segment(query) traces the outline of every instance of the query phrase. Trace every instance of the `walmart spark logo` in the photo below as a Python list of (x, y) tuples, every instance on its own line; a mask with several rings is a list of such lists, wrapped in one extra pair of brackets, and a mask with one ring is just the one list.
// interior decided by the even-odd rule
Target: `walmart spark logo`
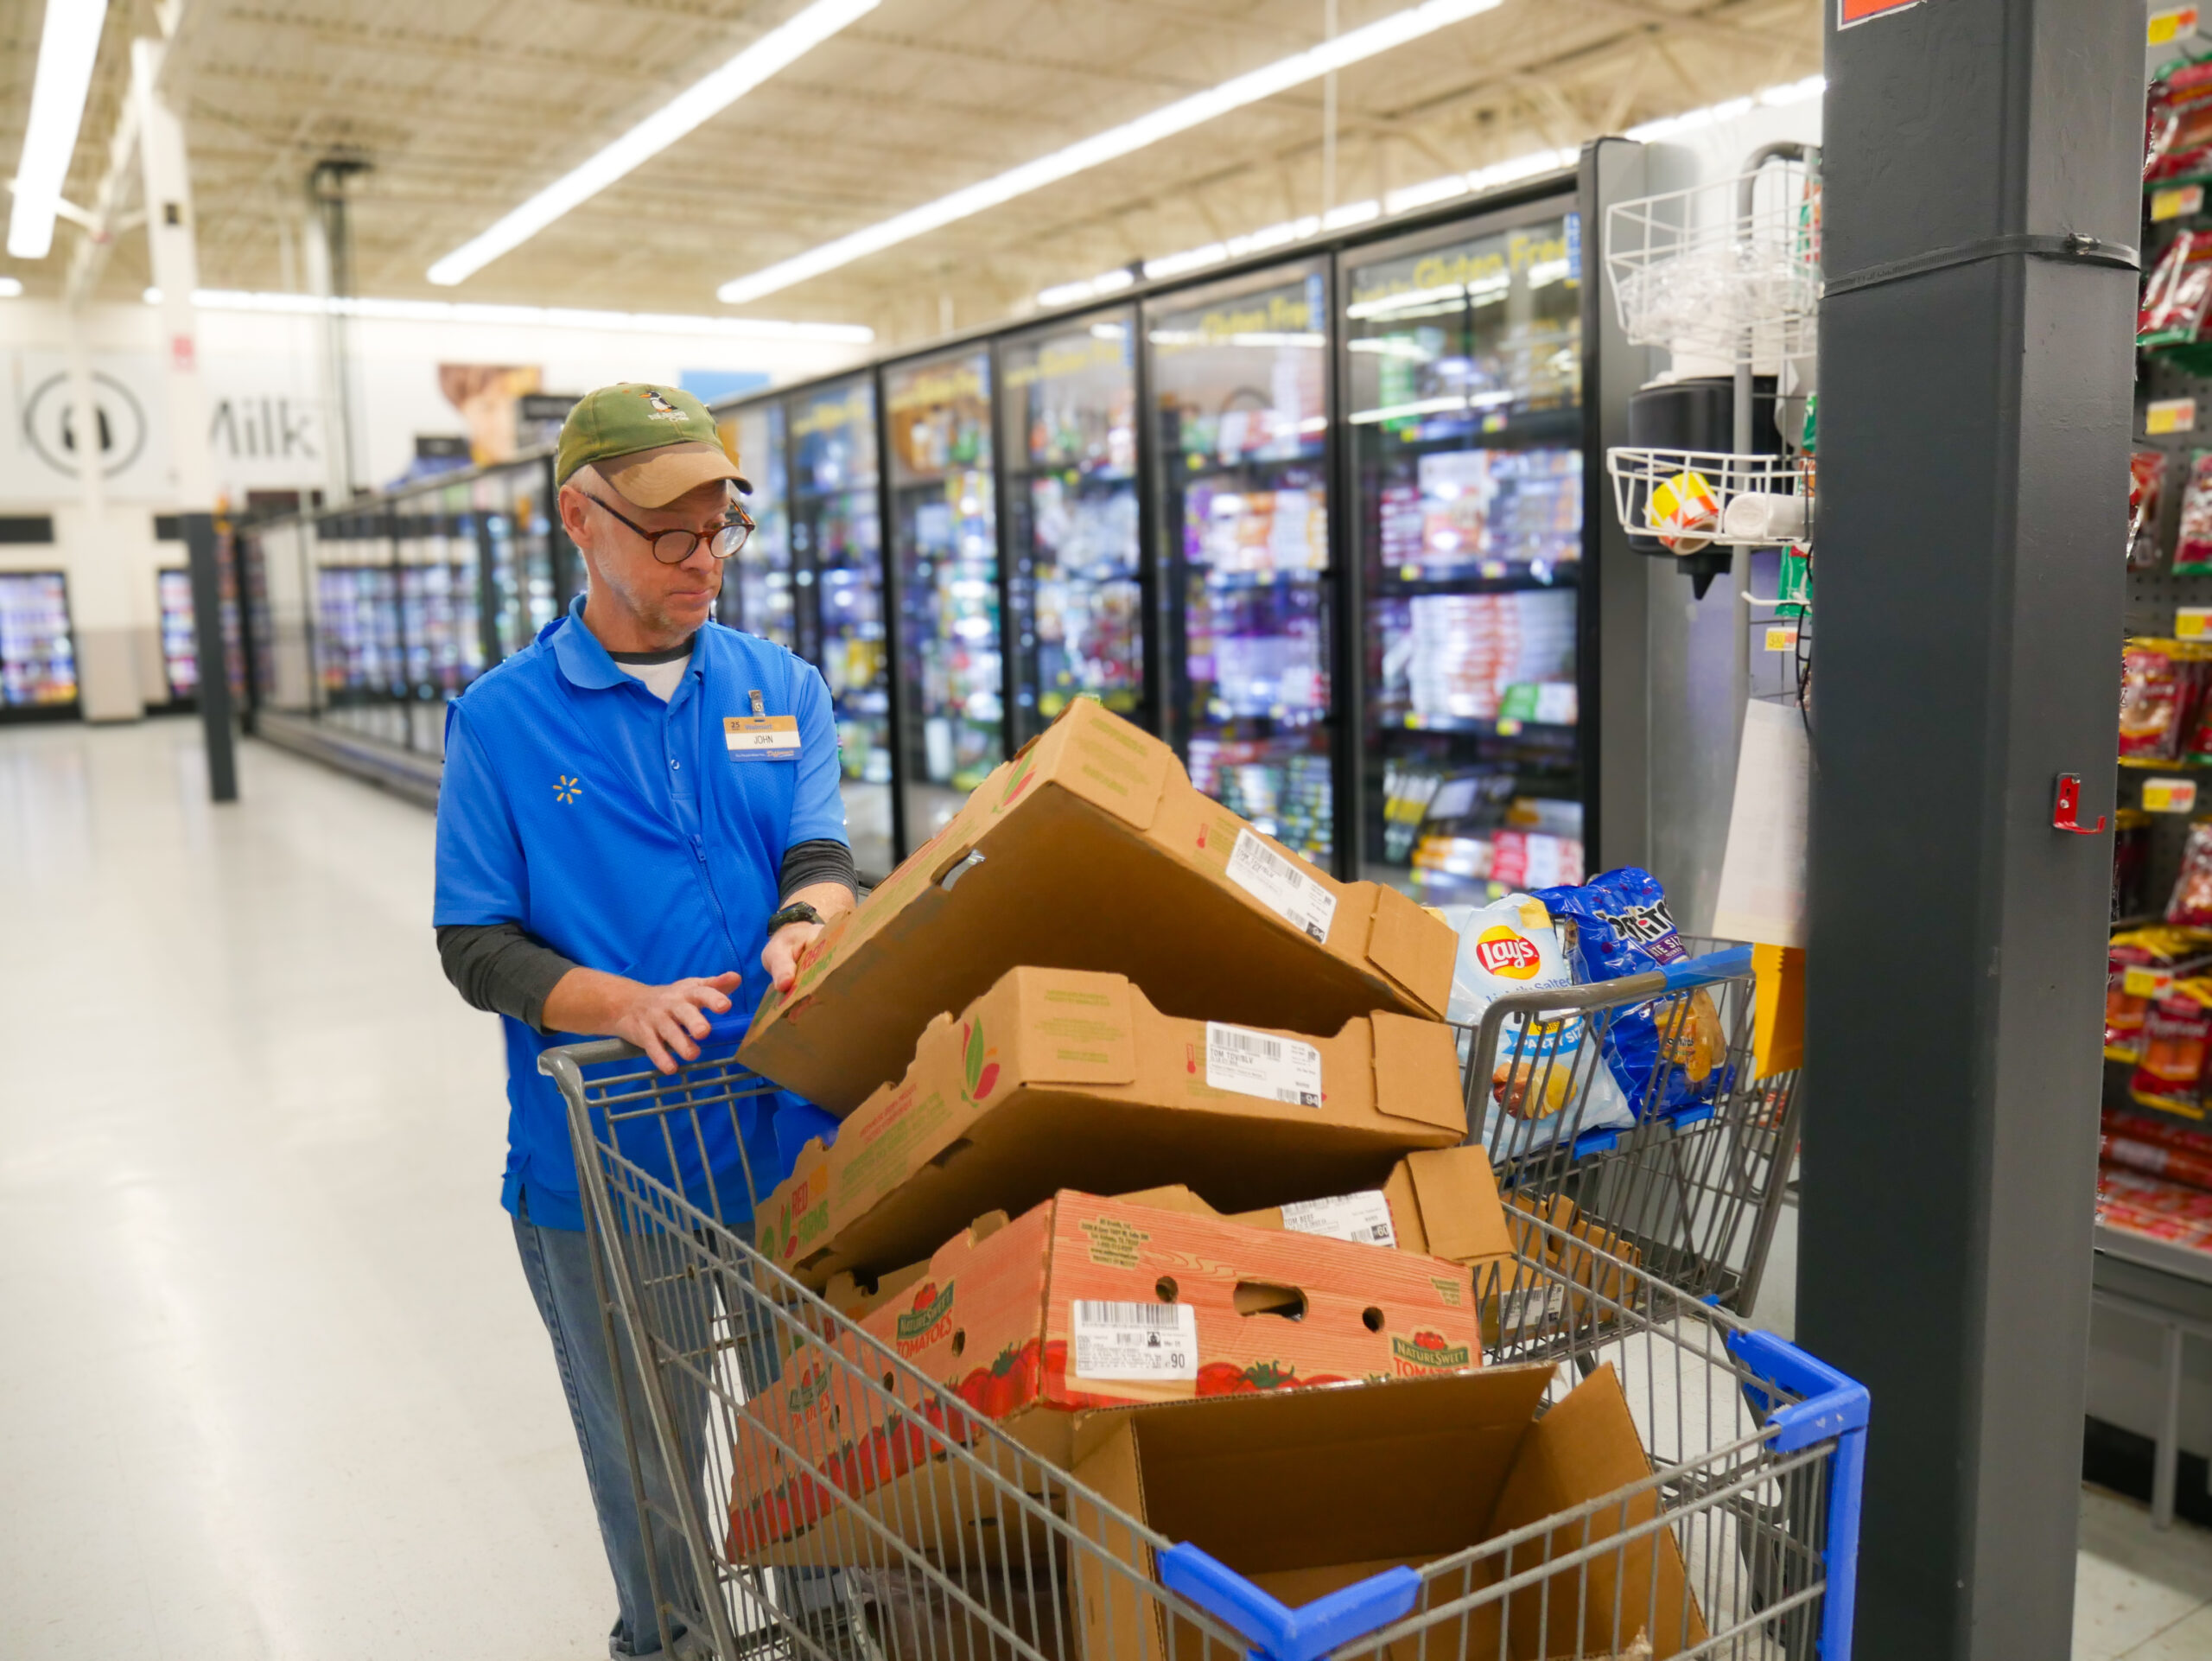
[(564, 804), (573, 804), (581, 794), (581, 785), (579, 780), (563, 774), (553, 788), (557, 799)]

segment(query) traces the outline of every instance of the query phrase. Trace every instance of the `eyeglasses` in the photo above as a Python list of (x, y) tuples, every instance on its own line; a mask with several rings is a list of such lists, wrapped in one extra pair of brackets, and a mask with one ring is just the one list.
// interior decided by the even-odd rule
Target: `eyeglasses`
[(703, 540), (712, 557), (726, 561), (741, 550), (757, 525), (741, 508), (734, 506), (720, 527), (707, 535), (686, 529), (653, 532), (632, 521), (594, 495), (585, 491), (585, 497), (646, 541), (656, 561), (674, 566), (688, 559)]

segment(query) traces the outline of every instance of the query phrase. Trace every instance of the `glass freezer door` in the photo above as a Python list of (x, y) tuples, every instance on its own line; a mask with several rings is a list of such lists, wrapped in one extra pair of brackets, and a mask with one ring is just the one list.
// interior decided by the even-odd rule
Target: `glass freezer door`
[(1015, 667), (1013, 748), (1042, 730), (1076, 696), (1096, 696), (1109, 709), (1149, 725), (1144, 694), (1143, 625), (1136, 472), (1134, 312), (1122, 309), (1010, 339), (1001, 349), (1001, 455), (1007, 469), (1009, 594)]
[(738, 458), (739, 468), (753, 488), (745, 505), (757, 528), (726, 568), (716, 613), (720, 620), (791, 649), (796, 644), (785, 443), (785, 413), (782, 403), (765, 401), (719, 415), (718, 423), (725, 447)]
[(857, 377), (791, 398), (787, 408), (791, 455), (790, 523), (798, 653), (819, 665), (832, 697), (841, 748), (849, 835), (856, 864), (864, 875), (880, 878), (892, 869), (891, 753), (874, 395), (869, 379)]
[(889, 368), (883, 375), (889, 440), (893, 554), (900, 577), (900, 662), (905, 702), (901, 752), (906, 848), (918, 847), (950, 821), (970, 792), (1003, 757), (1003, 687), (988, 352), (979, 350)]
[(1159, 532), (1165, 569), (1166, 727), (1198, 787), (1325, 869), (1334, 859), (1328, 576), (1325, 283), (1321, 266), (1310, 263), (1179, 296), (1146, 314), (1152, 392), (1159, 435)]
[(1364, 609), (1366, 692), (1362, 789), (1362, 875), (1400, 886), (1430, 904), (1483, 901), (1516, 889), (1582, 880), (1585, 784), (1579, 695), (1584, 448), (1578, 225), (1559, 211), (1478, 235), (1463, 231), (1346, 259), (1343, 286), (1348, 408)]

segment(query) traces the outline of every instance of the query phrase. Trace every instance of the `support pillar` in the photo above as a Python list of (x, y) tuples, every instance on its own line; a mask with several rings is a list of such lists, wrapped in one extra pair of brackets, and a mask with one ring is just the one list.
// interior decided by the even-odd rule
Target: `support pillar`
[(152, 278), (162, 295), (160, 311), (168, 393), (168, 413), (181, 528), (187, 546), (194, 603), (198, 706), (203, 727), (211, 799), (219, 803), (237, 799), (232, 699), (223, 621), (214, 511), (216, 505), (207, 432), (207, 399), (199, 369), (194, 291), (198, 285), (195, 238), (187, 155), (181, 124), (160, 94), (159, 76), (164, 47), (158, 40), (141, 39), (133, 42), (133, 95), (139, 102), (140, 151)]
[(2085, 825), (2112, 811), (2141, 130), (2143, 11), (2103, 0), (1930, 0), (1841, 27), (1834, 0), (1827, 17), (1814, 724), (1808, 1076), (1813, 1092), (1803, 1157), (1798, 1339), (1866, 1384), (1872, 1401), (1859, 1587), (1859, 1656), (2065, 1661), (2075, 1580), (2111, 840), (2053, 829), (2056, 776), (2082, 776)]

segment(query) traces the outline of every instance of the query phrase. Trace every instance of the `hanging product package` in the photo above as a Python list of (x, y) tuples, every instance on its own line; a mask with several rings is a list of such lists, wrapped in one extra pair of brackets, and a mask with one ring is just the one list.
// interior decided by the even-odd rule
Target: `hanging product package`
[[(2212, 574), (2212, 450), (2198, 450), (2192, 455), (2181, 497), (2179, 523), (2171, 570), (2177, 576)], [(2151, 511), (2155, 524), (2156, 507)]]
[(2144, 177), (2146, 183), (2172, 180), (2212, 171), (2212, 62), (2183, 61), (2170, 66), (2151, 86), (2147, 105)]
[(2212, 964), (2212, 955), (2204, 936), (2190, 930), (2164, 926), (2122, 931), (2111, 936), (2108, 946), (2108, 977), (2103, 1053), (2107, 1060), (2133, 1062), (2139, 1059), (2143, 1028), (2149, 1004), (2178, 980), (2200, 975)]
[[(2138, 450), (2130, 455), (2129, 523), (2126, 563), (2131, 570), (2148, 570), (2156, 568), (2158, 551), (2156, 532), (2160, 506), (2161, 487), (2165, 458), (2162, 451)], [(2196, 471), (2192, 467), (2191, 485), (2195, 483)]]
[[(1634, 1119), (1610, 1072), (1580, 1053), (1588, 1028), (1579, 1015), (1535, 1022), (1517, 1013), (1503, 1018), (1493, 1058), (1482, 1140), (1493, 1155), (1519, 1155), (1589, 1130), (1625, 1127)], [(1438, 911), (1459, 938), (1446, 1019), (1465, 1029), (1459, 1034), (1462, 1066), (1467, 1066), (1481, 1019), (1497, 997), (1510, 993), (1564, 989), (1575, 983), (1556, 927), (1543, 901), (1527, 894), (1515, 894), (1485, 907), (1452, 906)], [(1580, 1107), (1564, 1112), (1580, 1095)]]
[(2212, 1039), (2212, 980), (2193, 979), (2175, 982), (2164, 996), (2152, 1001), (2145, 1015), (2140, 1053), (2130, 1085), (2130, 1097), (2140, 1104), (2196, 1117), (2201, 1112), (2201, 1086), (2209, 1039)]
[[(1669, 994), (1593, 1019), (1602, 1028), (1603, 1053), (1631, 1111), (1639, 1119), (1713, 1098), (1724, 1084), (1726, 1043), (1717, 1008), (1708, 990), (1697, 989), (1686, 995)], [(1581, 885), (1535, 891), (1555, 918), (1573, 923), (1567, 958), (1578, 982), (1599, 983), (1657, 971), (1688, 958), (1667, 905), (1662, 886), (1645, 870), (1624, 866)]]
[(2186, 231), (2178, 232), (2145, 279), (2139, 315), (2138, 345), (2145, 347), (2195, 341), (2204, 326), (2208, 305), (2212, 302), (2212, 233)]
[(2212, 927), (2212, 821), (2199, 821), (2190, 825), (2184, 842), (2179, 869), (2166, 909), (2166, 921), (2173, 926), (2190, 928)]
[(2123, 758), (2171, 760), (2177, 754), (2183, 714), (2184, 672), (2177, 642), (2137, 640), (2123, 649), (2123, 678), (2119, 715), (2119, 754)]

